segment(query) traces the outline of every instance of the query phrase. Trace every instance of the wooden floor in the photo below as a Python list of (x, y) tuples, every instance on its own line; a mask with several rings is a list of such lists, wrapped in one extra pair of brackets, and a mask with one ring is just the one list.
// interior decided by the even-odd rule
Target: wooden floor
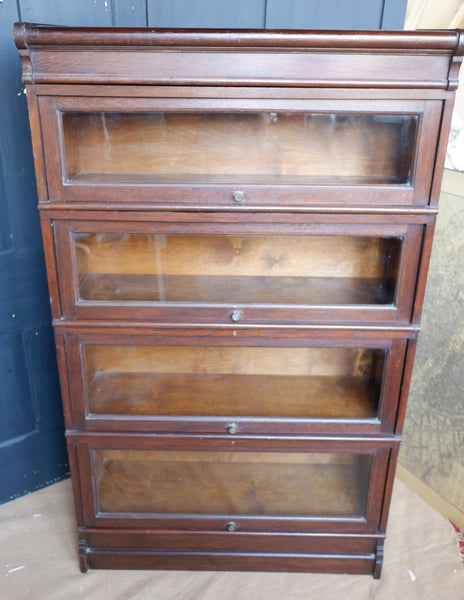
[(92, 571), (87, 574), (79, 573), (71, 488), (68, 480), (0, 506), (0, 596), (2, 600), (64, 600), (219, 600), (396, 600), (462, 600), (464, 587), (464, 564), (460, 561), (455, 534), (448, 521), (397, 480), (394, 489), (382, 577), (378, 582), (367, 576), (307, 574), (266, 573), (144, 571)]

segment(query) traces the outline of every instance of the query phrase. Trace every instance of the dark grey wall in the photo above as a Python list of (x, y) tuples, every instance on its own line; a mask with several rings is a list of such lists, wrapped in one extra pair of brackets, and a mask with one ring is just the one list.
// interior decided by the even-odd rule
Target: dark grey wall
[(201, 27), (226, 28), (248, 28), (353, 29), (403, 29), (407, 0), (184, 0), (17, 0), (21, 19), (25, 21), (64, 25), (101, 26)]
[(1, 108), (0, 117), (0, 502), (6, 501), (66, 475), (67, 467), (61, 407), (38, 216), (31, 147), (24, 90), (20, 77), (20, 64), (11, 34), (14, 21), (81, 26), (120, 26), (250, 28), (324, 28), (357, 29), (402, 28), (408, 0), (232, 0), (3, 0), (0, 4), (0, 85)]
[(11, 0), (4, 0), (0, 5), (0, 276), (0, 502), (25, 493), (63, 476), (68, 470), (63, 434), (63, 421), (59, 392), (54, 344), (51, 328), (46, 279), (38, 215), (33, 163), (25, 94), (21, 80), (19, 59), (12, 38), (12, 25), (20, 16), (17, 3)]

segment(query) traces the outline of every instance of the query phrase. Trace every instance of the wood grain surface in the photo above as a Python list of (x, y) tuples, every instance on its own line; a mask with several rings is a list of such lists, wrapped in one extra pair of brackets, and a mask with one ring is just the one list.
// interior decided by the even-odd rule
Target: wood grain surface
[(154, 112), (146, 113), (63, 113), (63, 125), (67, 178), (71, 180), (77, 176), (84, 182), (88, 174), (93, 183), (98, 174), (110, 175), (113, 182), (132, 181), (132, 175), (146, 176), (146, 181), (159, 182), (181, 182), (248, 183), (250, 176), (258, 183), (310, 183), (314, 181), (331, 183), (334, 174), (340, 182), (356, 183), (357, 179), (381, 183), (404, 183), (408, 181), (416, 132), (417, 117), (401, 115), (370, 115), (290, 112), (286, 113), (269, 112), (255, 113), (238, 112), (222, 113), (209, 112), (189, 113)]
[(270, 277), (274, 276), (305, 277), (382, 277), (401, 245), (401, 240), (384, 236), (379, 232), (371, 236), (329, 235), (236, 235), (183, 235), (127, 233), (74, 233), (76, 254), (85, 255), (87, 273), (103, 274), (146, 275), (201, 275), (222, 276), (227, 269), (226, 276), (254, 276)]
[[(30, 105), (49, 276), (53, 298), (69, 451), (77, 509), (81, 569), (89, 566), (319, 570), (369, 572), (379, 578), (383, 560), (383, 543), (431, 247), (436, 200), (463, 42), (461, 32), (376, 33), (372, 32), (192, 31), (53, 28), (21, 24), (14, 28)], [(155, 535), (201, 533), (195, 548), (143, 548), (143, 536), (151, 531)], [(98, 548), (89, 547), (88, 531), (121, 530), (138, 534), (125, 549), (97, 534)], [(277, 532), (291, 537), (281, 550), (250, 550), (253, 533), (273, 535)], [(212, 551), (211, 539), (239, 527), (245, 543)], [(324, 535), (327, 555), (297, 541), (299, 535)], [(351, 550), (340, 539), (345, 534), (357, 538)]]
[(308, 377), (269, 375), (218, 375), (130, 373), (109, 373), (103, 372), (96, 375), (89, 392), (89, 414), (151, 415), (240, 416), (247, 416), (358, 419), (375, 418), (379, 395), (371, 379), (358, 377)]
[(123, 451), (107, 456), (105, 451), (97, 451), (100, 470), (96, 474), (98, 502), (100, 512), (123, 513), (164, 513), (286, 515), (315, 516), (319, 515), (362, 516), (364, 512), (370, 459), (364, 455), (350, 455), (324, 454), (318, 455), (286, 454), (232, 453), (172, 453), (143, 452), (138, 459), (134, 452), (126, 459)]

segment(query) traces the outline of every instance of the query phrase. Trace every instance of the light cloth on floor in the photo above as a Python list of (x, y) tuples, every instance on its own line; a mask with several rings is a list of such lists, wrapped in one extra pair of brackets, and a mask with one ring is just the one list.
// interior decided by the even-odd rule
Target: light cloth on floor
[(396, 479), (386, 543), (384, 564), (381, 581), (377, 581), (368, 576), (270, 573), (144, 571), (91, 571), (85, 575), (79, 572), (72, 497), (70, 481), (66, 480), (34, 493), (0, 506), (0, 600), (129, 600), (377, 600), (462, 600), (464, 596), (464, 566), (460, 559), (456, 535), (448, 521)]

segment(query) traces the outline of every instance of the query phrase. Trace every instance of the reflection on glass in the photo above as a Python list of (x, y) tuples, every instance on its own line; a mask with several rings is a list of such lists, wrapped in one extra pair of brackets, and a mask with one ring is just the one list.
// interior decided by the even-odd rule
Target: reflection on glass
[(371, 456), (363, 454), (247, 452), (145, 451), (105, 450), (94, 450), (94, 465), (98, 508), (100, 513), (236, 515), (255, 515), (309, 517), (363, 517), (365, 511)]
[(73, 234), (75, 250), (80, 299), (85, 301), (210, 303), (227, 304), (348, 305), (368, 304), (393, 304), (401, 243), (401, 239), (342, 236), (242, 236), (138, 234), (82, 234)]
[(319, 183), (336, 184), (402, 184), (409, 183), (417, 124), (417, 116), (384, 114), (345, 114), (286, 112), (279, 113), (263, 112), (148, 112), (126, 113), (107, 112), (85, 113), (63, 113), (66, 179), (76, 183), (158, 183), (303, 184)]
[(339, 348), (289, 348), (186, 346), (139, 346), (85, 345), (83, 351), (85, 370), (85, 386), (88, 413), (92, 415), (124, 415), (130, 417), (153, 416), (232, 416), (305, 418), (374, 419), (377, 415), (386, 350)]

